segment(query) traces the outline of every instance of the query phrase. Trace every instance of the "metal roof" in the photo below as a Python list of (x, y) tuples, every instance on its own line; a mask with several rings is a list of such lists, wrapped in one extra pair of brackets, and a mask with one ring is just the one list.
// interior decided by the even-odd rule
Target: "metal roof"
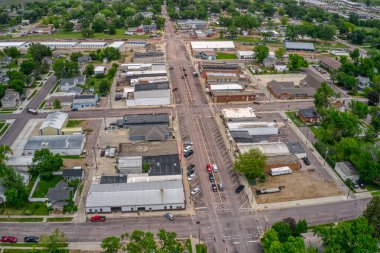
[(142, 156), (121, 156), (120, 158), (119, 156), (117, 163), (118, 161), (118, 167), (125, 167), (129, 168), (142, 167)]
[(185, 199), (182, 181), (177, 180), (173, 181), (166, 181), (144, 182), (131, 183), (109, 184), (91, 184), (87, 197), (86, 208), (99, 207), (139, 206), (160, 205), (169, 205), (179, 203), (184, 203)]
[(104, 46), (108, 43), (106, 42), (82, 42), (77, 46), (81, 47), (92, 46)]
[(127, 175), (120, 175), (116, 176), (101, 176), (100, 183), (101, 184), (111, 184), (126, 183), (127, 181)]
[(192, 49), (222, 49), (226, 48), (235, 49), (235, 46), (233, 41), (192, 41), (191, 44)]
[(164, 55), (163, 52), (146, 52), (144, 53), (136, 52), (133, 57), (136, 58), (154, 57), (162, 56)]
[(40, 130), (44, 129), (49, 127), (57, 129), (62, 129), (64, 126), (66, 119), (67, 121), (68, 115), (67, 113), (59, 112), (55, 112), (50, 114), (46, 117), (46, 119), (42, 124), (40, 128)]
[(125, 42), (123, 41), (116, 41), (107, 46), (109, 47), (116, 48), (117, 49), (121, 47), (123, 45), (124, 45)]
[(237, 145), (241, 153), (247, 153), (249, 150), (254, 149), (258, 149), (264, 154), (267, 156), (288, 155), (290, 154), (289, 150), (286, 144), (282, 142), (278, 142), (272, 143), (274, 142), (268, 143), (270, 142), (266, 143), (265, 142), (263, 143), (238, 143)]
[(247, 108), (227, 108), (222, 110), (222, 115), (223, 113), (224, 118), (228, 119), (232, 119), (249, 118), (256, 118), (256, 116), (254, 112), (254, 109), (250, 107), (245, 107)]
[(26, 143), (24, 147), (24, 150), (38, 150), (43, 148), (54, 149), (76, 149), (81, 148), (82, 144), (83, 143), (85, 139), (85, 135), (83, 134), (79, 134), (77, 135), (62, 135), (40, 136), (32, 136)]
[(224, 84), (220, 85), (214, 84), (216, 85), (210, 85), (210, 91), (220, 91), (237, 90), (243, 90), (243, 87), (241, 85), (237, 84)]
[(153, 83), (139, 83), (135, 84), (134, 92), (135, 91), (141, 91), (156, 90), (169, 89), (169, 83), (167, 82), (157, 82)]
[(160, 140), (161, 141), (165, 140), (167, 135), (169, 135), (169, 131), (168, 126), (164, 125), (145, 125), (143, 126), (130, 126), (130, 130), (129, 137), (132, 141), (133, 137), (136, 137), (143, 136), (146, 142), (147, 141), (156, 141)]
[(169, 115), (166, 113), (157, 113), (155, 114), (137, 114), (125, 115), (123, 118), (125, 126), (126, 125), (143, 125), (154, 124), (158, 124), (162, 123), (169, 124)]
[(297, 42), (285, 42), (285, 48), (289, 50), (310, 50), (314, 51), (315, 50), (314, 45), (313, 43)]
[(299, 142), (287, 142), (284, 144), (286, 144), (288, 148), (290, 153), (293, 154), (302, 154), (306, 153), (304, 149)]
[(82, 169), (64, 169), (63, 172), (63, 177), (82, 177), (83, 175), (84, 170)]
[(25, 42), (0, 42), (0, 48), (13, 47), (19, 47), (25, 44)]

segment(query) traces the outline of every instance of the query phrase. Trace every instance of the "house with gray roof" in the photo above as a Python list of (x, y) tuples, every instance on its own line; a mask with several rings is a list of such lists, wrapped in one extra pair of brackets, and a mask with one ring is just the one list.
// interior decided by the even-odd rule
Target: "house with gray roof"
[(132, 183), (104, 184), (91, 184), (86, 200), (86, 213), (107, 213), (115, 211), (123, 212), (140, 211), (171, 210), (176, 210), (185, 209), (185, 200), (183, 184), (181, 180), (173, 180), (169, 181), (140, 182)]
[(96, 106), (99, 100), (98, 94), (94, 94), (96, 95), (77, 95), (75, 96), (73, 101), (72, 108), (76, 108), (78, 109), (83, 108), (92, 107)]
[(67, 92), (69, 89), (78, 85), (82, 85), (86, 84), (86, 76), (84, 75), (80, 76), (79, 76), (72, 78), (67, 78), (61, 79), (59, 86), (60, 91), (65, 92)]
[(263, 63), (264, 67), (268, 68), (272, 68), (274, 67), (276, 62), (275, 57), (271, 56), (266, 57), (263, 61)]
[(359, 77), (357, 77), (358, 85), (358, 90), (360, 91), (364, 89), (364, 88), (368, 88), (372, 86), (372, 83), (368, 77), (357, 76)]
[(304, 51), (315, 51), (315, 48), (313, 43), (297, 42), (285, 42), (285, 49), (287, 50)]
[(320, 121), (320, 117), (318, 113), (315, 109), (316, 108), (306, 108), (304, 109), (299, 109), (298, 115), (303, 122), (306, 123), (317, 123)]
[(78, 86), (74, 86), (74, 87), (69, 88), (67, 92), (68, 94), (77, 95), (81, 95), (83, 91), (83, 89), (82, 88)]
[(65, 169), (61, 172), (64, 174), (62, 174), (64, 179), (69, 181), (72, 180), (83, 180), (84, 175), (84, 171), (80, 166), (79, 168)]
[(1, 100), (2, 108), (15, 108), (19, 106), (21, 102), (20, 95), (18, 92), (13, 90), (14, 89), (7, 89), (2, 99)]
[(53, 112), (55, 113), (48, 114), (48, 115), (43, 123), (39, 129), (40, 135), (60, 135), (62, 134), (61, 130), (67, 125), (68, 121), (69, 118), (67, 113), (59, 112)]
[(81, 155), (84, 149), (86, 138), (85, 134), (77, 134), (73, 135), (59, 135), (37, 136), (32, 136), (26, 143), (23, 149), (23, 155), (33, 156), (35, 151), (45, 148), (51, 150), (49, 151), (55, 154), (68, 155)]
[(65, 206), (69, 205), (70, 197), (71, 199), (74, 194), (73, 190), (74, 191), (73, 187), (69, 187), (67, 183), (63, 181), (59, 181), (54, 188), (49, 188), (48, 191), (47, 195), (48, 201), (47, 205), (52, 208), (54, 212), (62, 212)]
[(153, 126), (132, 126), (130, 127), (129, 138), (130, 141), (163, 141), (169, 139), (170, 133), (168, 127), (169, 126), (161, 125), (155, 125)]
[(313, 97), (315, 93), (315, 89), (310, 87), (296, 87), (293, 82), (282, 82), (274, 80), (271, 81), (267, 83), (267, 88), (273, 97), (284, 100), (289, 99), (299, 99)]
[(134, 114), (126, 115), (121, 119), (116, 121), (115, 125), (116, 125), (121, 128), (128, 128), (132, 126), (143, 126), (162, 125), (169, 126), (169, 114), (167, 113), (153, 113), (151, 114)]
[(78, 57), (78, 62), (80, 66), (82, 66), (92, 61), (91, 57), (88, 55), (85, 55)]
[(66, 96), (50, 96), (47, 100), (45, 105), (48, 106), (54, 106), (55, 99), (56, 100), (60, 101), (62, 107), (63, 106), (71, 106), (73, 102), (74, 98), (74, 95), (70, 95)]
[(359, 178), (359, 174), (351, 163), (347, 161), (342, 161), (344, 162), (339, 162), (335, 163), (335, 170), (341, 178), (345, 181), (348, 179), (352, 180), (354, 182), (358, 180)]

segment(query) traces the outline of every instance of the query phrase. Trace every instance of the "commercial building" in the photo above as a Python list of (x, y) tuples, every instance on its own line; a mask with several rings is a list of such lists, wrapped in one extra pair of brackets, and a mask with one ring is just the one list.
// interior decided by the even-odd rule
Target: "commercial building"
[(126, 115), (121, 119), (116, 121), (115, 125), (116, 125), (120, 128), (128, 128), (132, 126), (143, 126), (160, 125), (169, 126), (169, 115), (166, 113), (156, 113), (154, 114), (136, 114)]
[(252, 149), (256, 149), (260, 150), (263, 154), (269, 157), (270, 156), (274, 156), (289, 155), (290, 153), (288, 148), (286, 144), (282, 142), (265, 142), (261, 143), (239, 143), (237, 144), (239, 151), (243, 154), (248, 152)]
[(133, 61), (136, 63), (151, 63), (160, 62), (164, 62), (165, 60), (164, 54), (161, 52), (152, 52), (140, 53), (136, 52), (133, 57)]
[(294, 86), (294, 82), (281, 82), (273, 80), (269, 82), (268, 81), (267, 88), (273, 97), (284, 100), (289, 99), (299, 99), (313, 97), (315, 93), (315, 89), (310, 87), (298, 87)]
[(285, 143), (289, 150), (290, 154), (297, 156), (300, 160), (301, 159), (307, 156), (306, 152), (299, 142), (287, 142)]
[(6, 109), (9, 108), (15, 108), (19, 106), (21, 102), (20, 95), (17, 91), (15, 91), (12, 89), (7, 89), (5, 92), (4, 96), (1, 99), (2, 108)]
[(227, 121), (257, 121), (257, 118), (254, 112), (254, 109), (250, 107), (245, 107), (247, 108), (227, 108), (222, 110), (222, 114), (223, 118)]
[(61, 106), (70, 106), (70, 108), (72, 104), (74, 99), (74, 95), (65, 95), (63, 96), (50, 96), (46, 101), (45, 107), (46, 106), (50, 106), (48, 107), (54, 106), (54, 103), (57, 99), (60, 102)]
[(316, 91), (320, 87), (322, 83), (329, 83), (325, 76), (322, 75), (313, 68), (309, 68), (305, 70), (306, 76), (303, 80), (300, 81), (300, 85), (307, 86), (315, 89)]
[(193, 53), (198, 51), (233, 51), (235, 50), (235, 46), (233, 41), (192, 41), (191, 44), (191, 48), (193, 52)]
[(246, 60), (254, 59), (255, 57), (255, 53), (252, 49), (252, 51), (237, 51), (236, 54), (237, 58), (240, 59), (248, 59)]
[(232, 92), (230, 93), (236, 92), (243, 91), (243, 87), (241, 85), (237, 84), (210, 84), (209, 87), (209, 91), (212, 93), (223, 92), (227, 93)]
[(39, 129), (40, 135), (61, 135), (62, 133), (62, 129), (67, 125), (69, 118), (67, 113), (59, 112), (56, 112), (49, 114), (44, 121)]
[(49, 149), (49, 151), (55, 154), (68, 155), (80, 155), (83, 153), (86, 137), (84, 134), (79, 134), (77, 135), (64, 135), (36, 136), (32, 136), (26, 143), (23, 149), (23, 155), (32, 156), (36, 150), (39, 150), (44, 148)]
[(304, 109), (299, 109), (299, 111), (298, 115), (303, 122), (306, 123), (318, 123), (320, 118), (319, 115), (314, 108), (308, 108)]
[(172, 210), (185, 209), (185, 199), (182, 181), (178, 180), (174, 180), (172, 181), (140, 182), (134, 183), (106, 184), (92, 184), (87, 195), (86, 208), (86, 213), (118, 212), (141, 211)]
[(233, 73), (212, 72), (211, 72), (206, 72), (206, 82), (210, 84), (211, 83), (238, 83), (240, 78), (239, 74)]
[(320, 60), (320, 62), (321, 66), (331, 71), (339, 70), (342, 64), (338, 61), (329, 57), (322, 57)]
[(220, 103), (239, 102), (251, 102), (256, 100), (256, 94), (252, 91), (240, 91), (238, 92), (214, 92), (211, 94), (211, 98), (213, 103)]
[(52, 41), (54, 42), (38, 42), (41, 44), (51, 48), (51, 49), (60, 48), (73, 48), (77, 46), (78, 42), (58, 42)]
[(96, 106), (99, 100), (98, 95), (96, 94), (94, 95), (77, 95), (75, 96), (73, 101), (72, 108), (77, 108), (77, 109)]
[(127, 183), (127, 175), (118, 175), (116, 176), (101, 176), (100, 180), (100, 184), (112, 184)]
[(359, 174), (351, 163), (347, 161), (343, 161), (345, 162), (339, 162), (335, 163), (335, 170), (339, 175), (342, 179), (344, 181), (346, 181), (348, 179), (353, 180), (351, 181), (356, 182), (359, 178)]
[(171, 101), (170, 91), (168, 83), (165, 82), (163, 83), (136, 84), (133, 93), (128, 93), (126, 101), (127, 106), (139, 106), (170, 105)]
[(163, 142), (159, 141), (155, 142), (148, 142), (126, 143), (120, 143), (118, 148), (119, 152), (119, 156), (145, 156), (172, 155), (176, 155), (180, 157), (181, 148), (175, 140), (169, 140)]
[(81, 48), (104, 48), (107, 44), (107, 42), (93, 42), (87, 41), (89, 42), (82, 42), (78, 44), (78, 47)]
[(279, 132), (277, 124), (273, 122), (227, 122), (227, 126), (230, 132), (231, 131), (247, 131), (251, 135), (277, 135)]
[(208, 26), (207, 21), (195, 19), (196, 20), (187, 19), (189, 20), (179, 20), (177, 21), (177, 25), (178, 25), (180, 29), (184, 30), (188, 30), (192, 29), (193, 30), (203, 30), (207, 29)]
[(170, 135), (169, 131), (168, 126), (160, 125), (156, 125), (152, 126), (132, 126), (130, 127), (129, 136), (129, 140), (132, 141), (163, 141), (169, 139)]
[(27, 43), (23, 42), (0, 42), (0, 49), (8, 48), (10, 47), (14, 47), (18, 48), (23, 46)]
[(124, 46), (125, 42), (123, 41), (116, 41), (112, 43), (107, 46), (110, 47), (117, 49), (120, 49)]
[(295, 42), (285, 42), (285, 49), (287, 50), (304, 51), (315, 51), (315, 48), (313, 43)]
[(155, 76), (153, 77), (141, 77), (134, 79), (130, 79), (130, 84), (131, 86), (135, 86), (137, 84), (157, 83), (164, 82), (169, 82), (169, 80), (167, 76)]
[(203, 78), (206, 78), (208, 72), (217, 73), (215, 72), (222, 73), (229, 73), (240, 74), (241, 70), (241, 68), (239, 64), (235, 63), (228, 63), (224, 61), (219, 62), (219, 61), (215, 62), (199, 62), (199, 70)]
[(143, 172), (142, 169), (143, 167), (142, 156), (120, 156), (117, 160), (117, 168), (119, 173), (124, 175), (131, 174), (140, 174)]

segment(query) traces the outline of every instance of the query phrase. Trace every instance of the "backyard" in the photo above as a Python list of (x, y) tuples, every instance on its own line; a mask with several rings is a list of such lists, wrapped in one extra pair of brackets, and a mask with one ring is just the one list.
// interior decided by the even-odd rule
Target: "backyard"
[(237, 59), (237, 56), (235, 54), (231, 54), (218, 52), (216, 55), (216, 59), (218, 60), (227, 59)]
[(286, 114), (297, 127), (301, 127), (306, 125), (302, 122), (302, 120), (297, 116), (297, 112), (293, 111), (294, 112), (286, 112)]
[(34, 192), (33, 195), (34, 198), (45, 198), (48, 191), (49, 188), (53, 188), (58, 182), (62, 180), (62, 177), (60, 176), (53, 176), (53, 177), (47, 180), (41, 179), (38, 183), (37, 187), (36, 187)]

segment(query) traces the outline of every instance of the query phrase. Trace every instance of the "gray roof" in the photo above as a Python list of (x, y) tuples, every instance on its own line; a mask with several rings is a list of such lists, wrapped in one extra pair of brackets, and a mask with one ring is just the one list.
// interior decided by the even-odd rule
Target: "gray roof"
[(63, 172), (63, 177), (70, 177), (68, 178), (75, 177), (82, 177), (83, 175), (83, 169), (64, 169)]
[(204, 69), (218, 69), (235, 70), (240, 70), (240, 65), (236, 63), (230, 63), (223, 61), (221, 62), (200, 62), (201, 68)]
[(305, 151), (299, 142), (287, 142), (284, 144), (286, 144), (288, 148), (290, 153), (293, 154), (301, 154), (305, 153)]
[(309, 68), (305, 70), (305, 72), (307, 75), (302, 81), (301, 79), (301, 83), (306, 84), (306, 85), (314, 88), (317, 89), (320, 87), (323, 82), (328, 82), (326, 78), (321, 75), (317, 72), (310, 68)]
[(155, 90), (159, 90), (168, 89), (169, 87), (169, 83), (167, 82), (158, 82), (156, 83), (152, 83), (140, 84), (136, 84), (135, 87), (134, 91), (142, 91)]
[(127, 175), (120, 175), (116, 176), (101, 176), (100, 183), (101, 184), (111, 184), (126, 183), (127, 181)]
[(66, 92), (69, 93), (81, 94), (83, 90), (82, 88), (78, 86), (76, 86), (69, 88), (70, 89)]
[(165, 55), (161, 52), (150, 52), (142, 53), (136, 52), (133, 57), (136, 58), (154, 57), (157, 57)]
[(65, 123), (68, 118), (68, 114), (67, 113), (59, 112), (53, 112), (55, 113), (48, 114), (45, 121), (42, 124), (40, 128), (40, 130), (50, 127), (50, 128), (61, 129), (65, 126)]
[(267, 84), (267, 88), (271, 88), (272, 92), (277, 95), (284, 93), (295, 96), (300, 96), (302, 95), (310, 97), (314, 95), (315, 91), (315, 89), (310, 87), (296, 87), (294, 86), (294, 82), (280, 82), (273, 80)]
[(338, 61), (329, 57), (322, 57), (320, 60), (320, 62), (324, 64), (330, 68), (336, 70), (340, 68), (342, 64)]
[(314, 45), (313, 43), (295, 42), (285, 42), (285, 48), (289, 50), (309, 50), (313, 51), (315, 50)]
[(358, 76), (357, 79), (359, 83), (364, 84), (371, 83), (370, 79), (367, 77)]
[(145, 141), (153, 141), (160, 140), (162, 141), (166, 139), (166, 138), (169, 134), (168, 126), (162, 125), (146, 125), (144, 126), (130, 126), (130, 131), (129, 135), (131, 139), (131, 137), (140, 136), (144, 136)]
[(61, 201), (69, 200), (70, 196), (70, 192), (74, 190), (73, 189), (72, 187), (68, 187), (68, 185), (66, 182), (62, 181), (61, 181), (53, 188), (49, 188), (47, 195), (48, 198), (50, 202), (54, 202)]
[(80, 134), (76, 135), (63, 135), (41, 136), (32, 136), (26, 143), (24, 147), (24, 150), (38, 150), (43, 148), (54, 149), (76, 149), (81, 147), (83, 142), (85, 139), (85, 135), (83, 134)]
[(303, 117), (308, 118), (320, 117), (319, 116), (319, 115), (314, 108), (308, 108), (304, 109), (299, 109), (299, 113), (303, 115)]
[(183, 204), (185, 200), (184, 195), (184, 191), (182, 181), (176, 180), (171, 181), (165, 181), (143, 182), (132, 183), (110, 184), (92, 184), (90, 187), (89, 192), (87, 197), (86, 208), (99, 207), (110, 207), (133, 206), (165, 205), (179, 204), (179, 203)]
[(137, 114), (125, 115), (123, 119), (124, 119), (124, 124), (129, 125), (143, 125), (152, 124), (150, 125), (157, 124), (169, 124), (169, 115), (166, 113), (159, 113), (155, 114)]

